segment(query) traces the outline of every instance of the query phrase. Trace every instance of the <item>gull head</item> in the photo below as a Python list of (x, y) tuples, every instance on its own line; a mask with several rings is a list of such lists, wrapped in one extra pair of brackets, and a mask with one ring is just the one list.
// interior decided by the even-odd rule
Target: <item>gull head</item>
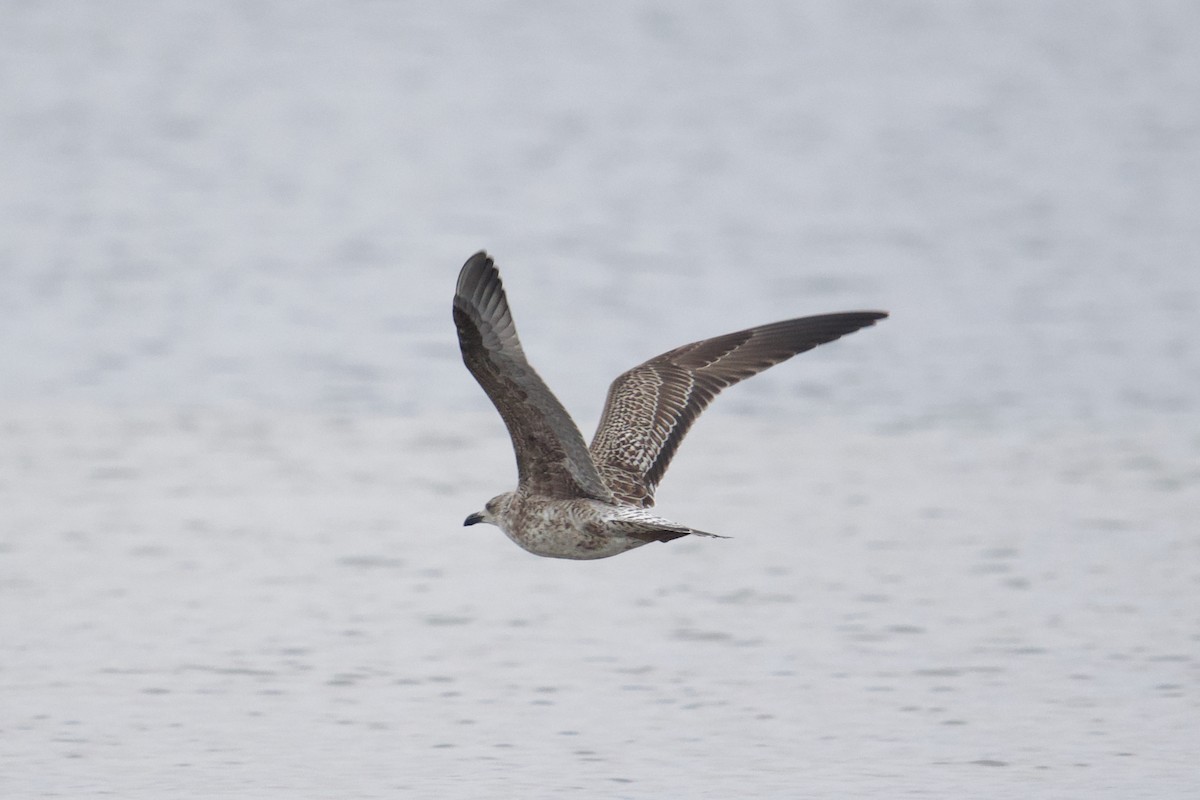
[(512, 491), (496, 496), (487, 502), (483, 511), (470, 514), (464, 521), (464, 526), (470, 526), (481, 522), (490, 524), (498, 525), (498, 517), (503, 516), (507, 511), (512, 498)]

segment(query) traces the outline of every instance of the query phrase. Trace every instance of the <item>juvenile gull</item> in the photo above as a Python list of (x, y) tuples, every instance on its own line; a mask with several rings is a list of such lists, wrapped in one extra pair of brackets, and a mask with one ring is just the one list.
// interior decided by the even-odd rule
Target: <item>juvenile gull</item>
[(482, 250), (463, 264), (452, 309), (464, 362), (502, 416), (513, 442), (518, 468), (518, 489), (491, 498), (483, 511), (467, 516), (464, 526), (484, 522), (496, 525), (519, 546), (536, 555), (570, 559), (608, 558), (653, 541), (665, 542), (687, 535), (722, 537), (665, 519), (648, 510), (654, 504), (654, 493), (682, 439), (699, 414), (721, 390), (804, 351), (837, 339), (887, 316), (886, 312), (868, 311), (827, 314), (774, 323), (684, 345), (634, 367), (613, 381), (598, 428), (589, 449), (566, 410), (530, 365), (523, 353), (497, 268)]

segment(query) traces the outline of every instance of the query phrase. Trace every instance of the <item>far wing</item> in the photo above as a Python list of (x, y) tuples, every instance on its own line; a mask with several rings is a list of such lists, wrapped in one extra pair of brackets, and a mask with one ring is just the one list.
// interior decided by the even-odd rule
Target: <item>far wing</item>
[(491, 258), (481, 251), (463, 264), (452, 308), (464, 362), (491, 400), (507, 426), (515, 450), (520, 486), (534, 493), (554, 498), (590, 497), (611, 502), (612, 494), (600, 477), (582, 437), (570, 416), (524, 357), (498, 272)]

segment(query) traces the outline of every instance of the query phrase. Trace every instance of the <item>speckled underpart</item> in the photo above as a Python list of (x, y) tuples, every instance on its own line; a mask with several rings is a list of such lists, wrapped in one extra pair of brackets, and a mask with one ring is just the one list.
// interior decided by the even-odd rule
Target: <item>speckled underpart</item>
[(888, 314), (876, 311), (848, 312), (795, 319), (752, 328), (685, 345), (658, 356), (622, 374), (611, 385), (602, 418), (589, 449), (568, 413), (524, 357), (499, 275), (491, 259), (482, 251), (469, 258), (460, 271), (453, 310), (464, 362), (490, 398), (508, 428), (517, 459), (518, 489), (491, 499), (484, 511), (467, 517), (465, 525), (486, 522), (497, 525), (517, 544), (536, 555), (574, 560), (611, 557), (652, 541), (669, 541), (686, 535), (717, 536), (652, 515), (655, 490), (691, 424), (721, 390), (801, 352), (870, 325)]
[(489, 502), (479, 521), (495, 524), (523, 549), (540, 556), (580, 560), (586, 560), (610, 557), (654, 541), (665, 541), (691, 534), (719, 538), (724, 538), (669, 521), (638, 507), (610, 504), (587, 498), (560, 500), (530, 497), (519, 491), (500, 495)]

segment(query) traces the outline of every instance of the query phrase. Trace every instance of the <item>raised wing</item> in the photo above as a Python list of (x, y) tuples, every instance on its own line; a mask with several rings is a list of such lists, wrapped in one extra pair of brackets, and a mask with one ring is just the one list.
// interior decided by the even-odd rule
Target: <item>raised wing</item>
[(590, 448), (594, 464), (618, 500), (643, 507), (653, 506), (655, 490), (678, 447), (696, 418), (721, 390), (804, 351), (837, 339), (887, 316), (885, 312), (865, 311), (820, 315), (774, 323), (688, 344), (656, 357), (622, 374), (612, 383), (601, 420)]
[(499, 275), (490, 257), (482, 251), (469, 258), (460, 272), (452, 310), (464, 363), (492, 401), (507, 426), (515, 450), (520, 488), (548, 497), (559, 498), (591, 497), (612, 502), (612, 494), (600, 477), (580, 433), (570, 416), (524, 357)]

